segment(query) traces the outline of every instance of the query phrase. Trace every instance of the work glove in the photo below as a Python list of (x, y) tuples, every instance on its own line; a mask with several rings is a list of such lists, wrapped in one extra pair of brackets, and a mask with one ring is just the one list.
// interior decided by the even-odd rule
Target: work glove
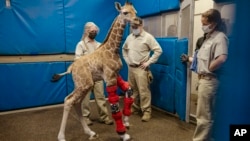
[(182, 54), (180, 57), (181, 62), (184, 63), (189, 61), (189, 56), (186, 54)]

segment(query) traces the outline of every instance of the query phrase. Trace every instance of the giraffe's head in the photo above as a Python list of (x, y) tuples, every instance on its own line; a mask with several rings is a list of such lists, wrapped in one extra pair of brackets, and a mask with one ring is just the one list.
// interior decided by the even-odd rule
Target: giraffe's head
[(117, 2), (115, 2), (115, 6), (118, 11), (120, 14), (120, 16), (122, 20), (122, 22), (131, 22), (136, 16), (136, 14), (137, 12), (132, 4), (133, 3), (131, 3), (127, 1), (126, 2), (124, 6), (121, 6), (121, 4)]

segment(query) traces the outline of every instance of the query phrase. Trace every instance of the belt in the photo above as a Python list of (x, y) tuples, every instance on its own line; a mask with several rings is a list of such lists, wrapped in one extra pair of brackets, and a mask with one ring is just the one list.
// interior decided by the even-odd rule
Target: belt
[(203, 79), (207, 80), (216, 79), (216, 76), (212, 74), (198, 74), (198, 79)]
[(129, 67), (137, 68), (141, 65), (132, 64), (134, 65), (129, 65)]

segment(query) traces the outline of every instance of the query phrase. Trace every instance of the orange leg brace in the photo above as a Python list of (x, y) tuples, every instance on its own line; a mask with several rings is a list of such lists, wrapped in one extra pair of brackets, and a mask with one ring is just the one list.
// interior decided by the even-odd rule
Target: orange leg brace
[(123, 123), (122, 118), (122, 114), (119, 108), (119, 97), (116, 92), (117, 90), (117, 86), (109, 86), (106, 88), (108, 95), (108, 100), (110, 104), (111, 108), (112, 116), (115, 121), (116, 125), (116, 132), (119, 134), (124, 134), (126, 131), (126, 129)]

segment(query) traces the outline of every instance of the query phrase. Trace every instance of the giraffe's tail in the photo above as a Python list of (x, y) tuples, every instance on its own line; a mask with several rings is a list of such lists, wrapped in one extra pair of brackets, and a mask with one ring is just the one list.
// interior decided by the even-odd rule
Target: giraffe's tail
[(56, 82), (60, 80), (64, 75), (71, 73), (72, 69), (72, 65), (70, 65), (67, 70), (66, 72), (58, 74), (54, 74), (52, 77), (51, 82)]

